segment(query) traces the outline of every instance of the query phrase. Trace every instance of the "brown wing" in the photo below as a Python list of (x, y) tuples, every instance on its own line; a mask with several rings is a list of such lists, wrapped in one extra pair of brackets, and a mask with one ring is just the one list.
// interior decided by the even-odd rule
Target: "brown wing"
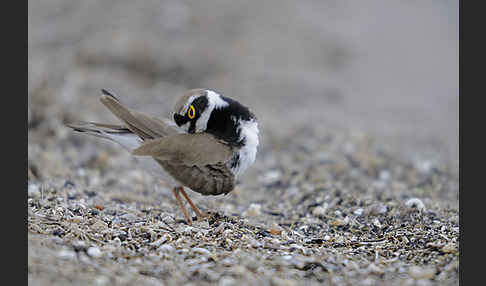
[(179, 134), (145, 141), (140, 147), (131, 152), (135, 155), (146, 156), (151, 156), (158, 160), (165, 161), (175, 164), (190, 166), (200, 166), (211, 165), (220, 163), (224, 163), (230, 160), (233, 154), (231, 147), (222, 143), (211, 134), (203, 133), (197, 133), (193, 134)]
[(163, 121), (163, 120), (146, 115), (129, 109), (121, 104), (116, 97), (105, 90), (102, 90), (103, 94), (100, 99), (103, 104), (118, 118), (125, 124), (128, 129), (139, 136), (143, 139), (151, 139), (174, 134), (177, 134), (178, 132), (173, 123), (167, 120)]

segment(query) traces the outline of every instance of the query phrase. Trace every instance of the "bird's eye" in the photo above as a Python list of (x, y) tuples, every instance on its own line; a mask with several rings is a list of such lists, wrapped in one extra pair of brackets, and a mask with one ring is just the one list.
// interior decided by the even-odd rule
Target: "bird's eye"
[(190, 105), (189, 110), (188, 108), (188, 113), (187, 113), (189, 118), (192, 119), (195, 117), (196, 113), (195, 109), (193, 105)]

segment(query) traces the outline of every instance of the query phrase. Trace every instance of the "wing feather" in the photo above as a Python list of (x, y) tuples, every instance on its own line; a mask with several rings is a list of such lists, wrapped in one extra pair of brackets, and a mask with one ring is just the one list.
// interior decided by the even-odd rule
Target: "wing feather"
[(170, 136), (147, 140), (139, 147), (132, 152), (132, 154), (142, 156), (151, 156), (158, 160), (167, 161), (173, 164), (179, 164), (189, 166), (203, 166), (228, 162), (232, 157), (233, 153), (231, 147), (216, 139), (213, 135), (205, 133), (197, 133), (193, 134), (178, 134)]

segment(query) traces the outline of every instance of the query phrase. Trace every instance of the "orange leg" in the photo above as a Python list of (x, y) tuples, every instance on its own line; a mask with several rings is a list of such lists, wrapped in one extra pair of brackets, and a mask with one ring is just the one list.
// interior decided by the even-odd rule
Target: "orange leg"
[(198, 217), (202, 219), (203, 218), (207, 216), (207, 215), (205, 212), (204, 214), (200, 212), (198, 208), (195, 205), (190, 199), (184, 190), (183, 186), (179, 187), (179, 190), (187, 201), (194, 211)]
[[(173, 190), (173, 192), (180, 207), (181, 208), (186, 219), (187, 224), (190, 225), (192, 224), (192, 220), (183, 204), (182, 200), (181, 199), (179, 194), (180, 188), (181, 187), (174, 187)], [(183, 193), (186, 198), (187, 200), (185, 193)]]

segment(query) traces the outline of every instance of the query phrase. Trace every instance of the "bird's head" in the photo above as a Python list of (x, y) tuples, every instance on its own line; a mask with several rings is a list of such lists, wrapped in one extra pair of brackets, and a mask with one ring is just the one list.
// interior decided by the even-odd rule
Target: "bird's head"
[(185, 93), (175, 104), (173, 117), (176, 124), (188, 133), (208, 132), (220, 139), (232, 144), (238, 145), (242, 143), (237, 141), (241, 140), (241, 124), (247, 122), (255, 120), (255, 117), (246, 106), (244, 106), (237, 101), (227, 97), (224, 97), (211, 90), (201, 89), (192, 89)]

